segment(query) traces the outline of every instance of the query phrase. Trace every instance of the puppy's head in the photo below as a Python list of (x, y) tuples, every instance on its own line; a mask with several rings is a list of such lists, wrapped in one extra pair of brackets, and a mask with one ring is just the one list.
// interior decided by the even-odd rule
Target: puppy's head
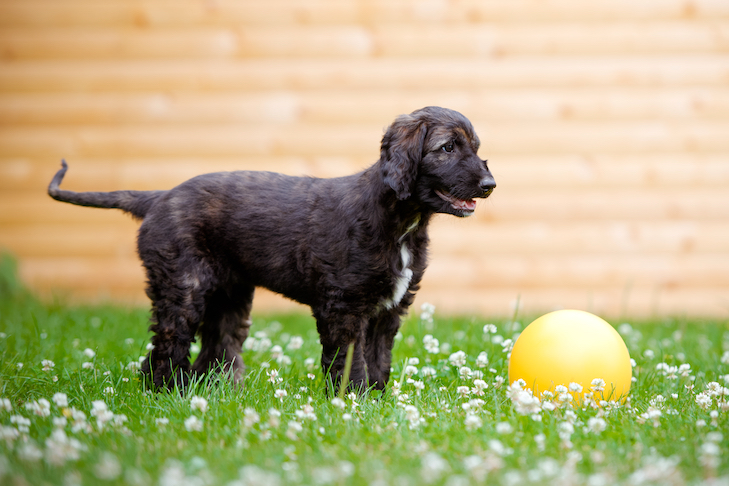
[(385, 133), (381, 147), (381, 168), (384, 182), (393, 189), (400, 200), (410, 199), (420, 204), (424, 210), (451, 214), (462, 217), (472, 215), (476, 206), (475, 198), (487, 198), (496, 186), (485, 160), (480, 159), (477, 154), (480, 143), (469, 120), (459, 113), (452, 110), (436, 107), (426, 107), (410, 114), (398, 117)]

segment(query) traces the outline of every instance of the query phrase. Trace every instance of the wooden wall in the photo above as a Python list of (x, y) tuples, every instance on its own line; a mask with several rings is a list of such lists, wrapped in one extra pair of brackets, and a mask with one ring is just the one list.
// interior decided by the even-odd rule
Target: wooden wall
[[(571, 306), (615, 316), (682, 314), (720, 316), (729, 314), (729, 0), (273, 0), (0, 0), (0, 245), (18, 256), (23, 280), (44, 294), (54, 291), (73, 300), (144, 302), (143, 274), (133, 247), (137, 224), (121, 213), (62, 205), (45, 196), (45, 187), (65, 156), (71, 167), (63, 186), (72, 190), (166, 189), (198, 173), (235, 169), (262, 169), (321, 176), (345, 175), (374, 163), (384, 128), (398, 115), (430, 104), (458, 109), (473, 121), (499, 187), (490, 200), (480, 202), (475, 216), (464, 221), (441, 215), (432, 227), (432, 258), (417, 304), (430, 300), (441, 312), (508, 314), (516, 300), (529, 313)], [(255, 305), (258, 310), (289, 309), (287, 301), (263, 292)]]

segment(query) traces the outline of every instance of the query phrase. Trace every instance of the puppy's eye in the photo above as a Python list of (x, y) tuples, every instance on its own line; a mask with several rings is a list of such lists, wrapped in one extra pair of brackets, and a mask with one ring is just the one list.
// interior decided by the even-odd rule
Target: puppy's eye
[(449, 153), (453, 152), (454, 148), (454, 143), (452, 142), (450, 142), (442, 146), (442, 150), (447, 153)]

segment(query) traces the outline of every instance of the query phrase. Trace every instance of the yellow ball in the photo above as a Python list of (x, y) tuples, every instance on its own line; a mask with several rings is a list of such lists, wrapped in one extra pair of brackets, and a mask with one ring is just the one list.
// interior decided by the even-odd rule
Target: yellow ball
[[(572, 382), (581, 385), (582, 393), (572, 391), (575, 398), (580, 401), (585, 393), (593, 393), (593, 400), (622, 400), (627, 396), (631, 386), (632, 370), (628, 349), (618, 332), (604, 320), (590, 313), (577, 310), (561, 310), (546, 314), (532, 322), (519, 336), (513, 348), (509, 363), (509, 384), (521, 378), (537, 398), (545, 391), (555, 392), (555, 386), (562, 385), (568, 387)], [(596, 378), (605, 382), (604, 391), (596, 390), (593, 382)]]

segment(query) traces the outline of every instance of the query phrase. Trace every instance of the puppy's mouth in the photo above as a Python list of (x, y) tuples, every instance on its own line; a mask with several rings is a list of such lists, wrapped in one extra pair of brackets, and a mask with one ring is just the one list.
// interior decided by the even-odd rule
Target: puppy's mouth
[(436, 189), (435, 188), (435, 193), (442, 199), (451, 205), (454, 210), (461, 212), (463, 216), (469, 216), (475, 212), (476, 206), (476, 201), (473, 199), (469, 199), (465, 200), (457, 198), (446, 192)]

